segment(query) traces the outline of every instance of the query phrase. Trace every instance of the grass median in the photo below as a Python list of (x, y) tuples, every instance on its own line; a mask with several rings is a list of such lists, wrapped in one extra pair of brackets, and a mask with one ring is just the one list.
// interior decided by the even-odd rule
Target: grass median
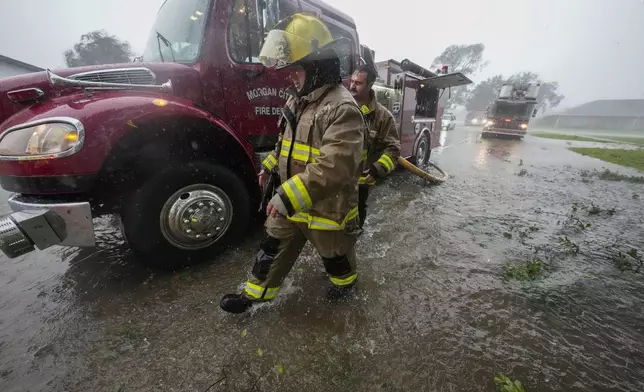
[(623, 166), (634, 168), (641, 171), (644, 171), (644, 149), (627, 150), (621, 149), (588, 148), (571, 148), (569, 149), (575, 152), (587, 156)]
[(607, 140), (608, 139), (619, 142), (629, 143), (639, 145), (644, 145), (644, 137), (612, 137), (607, 137)]
[(537, 132), (529, 133), (529, 135), (537, 137), (544, 138), (560, 140), (576, 141), (589, 142), (603, 142), (603, 141), (592, 138), (580, 136), (553, 133)]
[(536, 132), (528, 134), (532, 136), (551, 139), (573, 141), (588, 142), (611, 143), (626, 143), (638, 145), (644, 145), (644, 136), (640, 137), (625, 137), (615, 136), (599, 135), (596, 137), (591, 137), (545, 132)]

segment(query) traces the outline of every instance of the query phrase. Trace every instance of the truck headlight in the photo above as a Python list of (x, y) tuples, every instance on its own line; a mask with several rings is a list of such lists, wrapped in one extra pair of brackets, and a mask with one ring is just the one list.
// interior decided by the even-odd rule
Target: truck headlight
[(58, 117), (45, 119), (19, 125), (8, 129), (0, 138), (0, 159), (9, 160), (30, 160), (58, 158), (74, 154), (81, 148), (84, 140), (84, 129), (80, 121), (70, 118), (62, 118)]
[(528, 125), (526, 124), (521, 124), (520, 127), (521, 129), (526, 130), (528, 127)]

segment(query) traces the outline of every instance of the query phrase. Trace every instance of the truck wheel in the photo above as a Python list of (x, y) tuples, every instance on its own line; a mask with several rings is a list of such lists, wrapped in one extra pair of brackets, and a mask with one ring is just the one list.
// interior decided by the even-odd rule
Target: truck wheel
[(415, 160), (415, 165), (419, 167), (424, 166), (428, 163), (430, 154), (430, 146), (429, 139), (427, 134), (423, 134), (419, 140), (417, 144), (416, 149), (414, 156)]
[(241, 236), (250, 219), (249, 194), (242, 181), (229, 170), (221, 166), (205, 162), (172, 165), (147, 181), (129, 198), (122, 210), (122, 217), (125, 235), (131, 249), (144, 262), (152, 267), (171, 270), (198, 263), (213, 258), (235, 239)]

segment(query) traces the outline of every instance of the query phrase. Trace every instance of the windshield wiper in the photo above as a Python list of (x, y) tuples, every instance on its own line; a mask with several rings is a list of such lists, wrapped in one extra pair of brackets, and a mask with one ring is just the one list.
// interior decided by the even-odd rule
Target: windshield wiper
[(163, 42), (170, 50), (172, 56), (173, 62), (176, 62), (174, 52), (171, 46), (171, 42), (160, 33), (156, 31), (157, 40), (158, 44), (159, 52), (161, 59), (162, 62), (165, 62), (162, 52), (160, 42), (163, 41)]

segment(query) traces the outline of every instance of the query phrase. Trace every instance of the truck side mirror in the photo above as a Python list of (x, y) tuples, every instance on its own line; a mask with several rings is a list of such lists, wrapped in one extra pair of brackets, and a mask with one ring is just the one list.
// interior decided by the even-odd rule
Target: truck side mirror
[(536, 117), (538, 109), (534, 108), (536, 109), (533, 110), (532, 117)]

